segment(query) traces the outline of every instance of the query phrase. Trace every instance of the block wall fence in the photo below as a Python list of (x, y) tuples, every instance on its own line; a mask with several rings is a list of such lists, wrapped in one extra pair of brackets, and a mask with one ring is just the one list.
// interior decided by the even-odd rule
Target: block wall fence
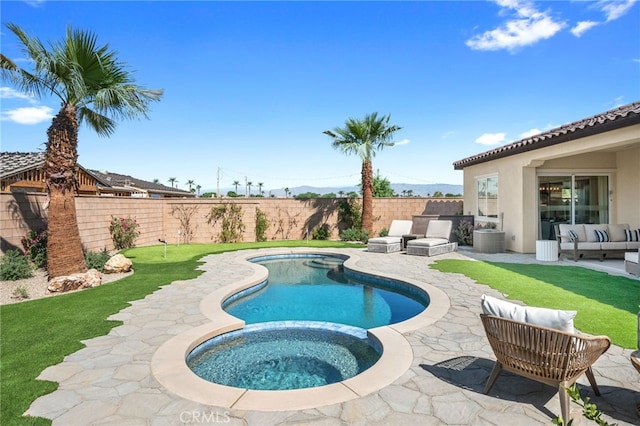
[[(225, 203), (240, 206), (245, 227), (242, 239), (246, 242), (255, 241), (256, 209), (265, 213), (269, 225), (265, 234), (268, 240), (290, 240), (311, 238), (314, 229), (324, 224), (328, 225), (333, 240), (339, 237), (337, 218), (339, 199), (317, 199), (301, 200), (289, 198), (157, 199), (118, 197), (78, 196), (75, 201), (79, 228), (83, 246), (89, 251), (114, 250), (108, 228), (112, 216), (135, 218), (139, 225), (140, 235), (136, 241), (136, 246), (158, 245), (160, 240), (166, 240), (168, 244), (201, 243), (217, 242), (221, 227), (220, 223), (207, 224), (207, 217), (212, 208)], [(1, 193), (0, 198), (0, 251), (3, 253), (12, 248), (22, 248), (21, 239), (28, 231), (41, 229), (45, 226), (47, 214), (45, 206), (46, 198), (45, 194), (25, 193)], [(462, 213), (462, 198), (418, 198), (400, 197), (396, 198), (374, 198), (374, 236), (384, 228), (388, 228), (393, 219), (411, 220), (413, 215), (454, 215)], [(189, 225), (184, 224), (188, 219)]]

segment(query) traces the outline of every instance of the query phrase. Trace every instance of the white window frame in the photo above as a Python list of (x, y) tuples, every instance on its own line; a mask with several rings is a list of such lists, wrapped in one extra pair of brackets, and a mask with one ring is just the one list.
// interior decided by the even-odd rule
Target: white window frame
[[(499, 178), (497, 173), (474, 177), (475, 178), (475, 185), (476, 207), (475, 215), (476, 219), (485, 222), (499, 223)], [(484, 216), (480, 214), (481, 200), (479, 188), (479, 184), (484, 181), (487, 185), (487, 189), (489, 186), (488, 184), (490, 179), (495, 179), (496, 192), (496, 196), (495, 217), (486, 215), (486, 211)], [(485, 207), (487, 198), (485, 195), (484, 199), (485, 203), (484, 202)]]

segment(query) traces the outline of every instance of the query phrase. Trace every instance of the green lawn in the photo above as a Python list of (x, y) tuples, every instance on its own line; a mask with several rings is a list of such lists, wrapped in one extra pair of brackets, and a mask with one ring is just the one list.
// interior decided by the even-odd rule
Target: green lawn
[(202, 256), (213, 253), (253, 248), (280, 247), (363, 247), (359, 245), (314, 240), (310, 241), (282, 241), (262, 243), (170, 245), (164, 258), (164, 245), (130, 249), (122, 253), (133, 261), (135, 273), (127, 278), (98, 287), (55, 297), (35, 300), (0, 307), (0, 425), (29, 424), (50, 424), (49, 420), (38, 418), (26, 418), (21, 416), (38, 397), (56, 390), (58, 383), (36, 380), (37, 375), (48, 366), (60, 363), (65, 356), (79, 350), (84, 346), (80, 341), (107, 334), (110, 329), (121, 324), (117, 321), (107, 321), (106, 318), (128, 306), (128, 302), (143, 298), (160, 287), (174, 281), (195, 278), (202, 272), (196, 270)]
[(443, 272), (460, 273), (501, 292), (509, 299), (522, 300), (526, 305), (578, 311), (574, 321), (576, 328), (588, 334), (609, 336), (613, 344), (627, 348), (637, 348), (637, 315), (640, 303), (640, 281), (620, 276), (616, 276), (576, 266), (479, 262), (460, 260), (442, 260), (435, 263), (432, 267)]

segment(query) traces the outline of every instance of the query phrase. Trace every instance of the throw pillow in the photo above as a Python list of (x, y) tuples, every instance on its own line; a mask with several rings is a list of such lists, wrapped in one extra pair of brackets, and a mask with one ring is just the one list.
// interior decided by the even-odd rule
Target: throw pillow
[(636, 229), (634, 230), (625, 230), (625, 238), (627, 242), (635, 242), (640, 241), (640, 229)]
[(576, 232), (577, 231), (571, 230), (570, 229), (567, 233), (567, 235), (569, 239), (570, 242), (574, 242), (578, 240), (578, 236)]
[(481, 301), (482, 310), (484, 314), (491, 315), (555, 329), (566, 332), (571, 333), (575, 332), (573, 320), (578, 311), (570, 311), (556, 310), (545, 308), (523, 306), (482, 294)]
[(608, 232), (604, 230), (594, 230), (594, 231), (596, 235), (596, 241), (599, 242), (610, 242)]

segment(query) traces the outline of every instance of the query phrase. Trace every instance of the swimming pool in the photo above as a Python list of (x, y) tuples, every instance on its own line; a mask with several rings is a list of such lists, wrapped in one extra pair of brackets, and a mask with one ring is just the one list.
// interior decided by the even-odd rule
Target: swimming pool
[(333, 322), (368, 329), (401, 322), (413, 317), (426, 309), (429, 303), (428, 295), (421, 291), (411, 290), (406, 286), (395, 282), (343, 270), (343, 258), (323, 255), (305, 255), (303, 256), (264, 256), (252, 260), (268, 269), (268, 280), (229, 298), (223, 303), (224, 310), (250, 324), (273, 321), (296, 320)]

